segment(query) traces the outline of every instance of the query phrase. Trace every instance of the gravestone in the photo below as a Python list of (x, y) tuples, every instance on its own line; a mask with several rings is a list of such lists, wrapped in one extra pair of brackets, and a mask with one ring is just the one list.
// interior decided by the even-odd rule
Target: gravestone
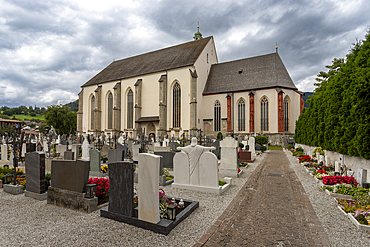
[(219, 160), (221, 157), (221, 151), (220, 144), (220, 140), (217, 139), (216, 141), (212, 143), (212, 146), (216, 148), (215, 150), (212, 150), (212, 154), (213, 152)]
[(87, 139), (88, 138), (85, 138), (82, 145), (82, 157), (81, 159), (85, 160), (89, 160), (89, 143)]
[(124, 151), (121, 149), (109, 149), (108, 152), (108, 163), (114, 163), (119, 162), (124, 160)]
[(359, 184), (359, 186), (361, 186), (362, 187), (364, 183), (368, 182), (366, 181), (367, 179), (367, 171), (366, 169), (358, 168), (357, 173), (357, 179), (356, 179)]
[(138, 161), (139, 149), (141, 146), (140, 144), (132, 144), (132, 149), (133, 161), (137, 161), (136, 162)]
[(27, 153), (26, 147), (26, 143), (22, 143), (22, 150), (21, 157), (25, 157), (26, 151)]
[(238, 141), (231, 137), (225, 137), (220, 143), (222, 154), (220, 167), (220, 171), (219, 172), (221, 177), (227, 176), (236, 177), (238, 176)]
[(47, 140), (44, 140), (43, 143), (43, 149), (44, 153), (48, 153), (49, 149), (48, 148), (48, 144)]
[(56, 153), (59, 153), (61, 158), (64, 158), (64, 154), (67, 150), (67, 145), (64, 145), (60, 144), (56, 146)]
[(158, 155), (163, 157), (163, 168), (168, 168), (173, 169), (173, 159), (176, 153), (174, 152), (154, 152), (155, 155)]
[(134, 167), (133, 162), (121, 161), (123, 162), (111, 163), (108, 164), (109, 174), (110, 190), (109, 195), (109, 202), (108, 211), (114, 213), (126, 216), (133, 217), (133, 209), (134, 187), (134, 179), (133, 175), (134, 171)]
[(203, 154), (202, 154), (199, 161), (199, 173), (200, 177), (199, 182), (200, 180), (200, 186), (208, 187), (218, 189), (219, 185), (219, 176), (217, 166), (218, 166), (218, 162), (217, 158), (213, 153), (207, 152)]
[(124, 159), (127, 158), (128, 152), (128, 145), (126, 144), (119, 144), (118, 142), (117, 147), (117, 149), (119, 149), (123, 150), (123, 155)]
[(259, 144), (255, 144), (255, 150), (257, 151), (261, 151), (261, 145)]
[(243, 150), (245, 150), (246, 149), (248, 145), (248, 141), (242, 141), (243, 146), (244, 144)]
[(75, 161), (69, 160), (52, 160), (51, 170), (52, 182), (51, 186), (58, 188), (82, 193), (85, 192), (85, 187), (88, 182), (90, 165), (89, 161), (79, 160)]
[(36, 150), (36, 143), (26, 143), (26, 151), (27, 153), (31, 152), (35, 152)]
[(120, 144), (124, 144), (124, 138), (121, 136), (120, 136), (117, 141), (119, 145)]
[(12, 167), (14, 167), (14, 155), (13, 150), (11, 150), (9, 158), (9, 165), (10, 169)]
[(325, 156), (325, 165), (327, 166), (331, 164), (331, 161), (329, 156)]
[(75, 160), (79, 159), (80, 155), (80, 150), (81, 144), (73, 144), (72, 147), (72, 152), (74, 152), (75, 156)]
[(140, 165), (138, 189), (138, 202), (139, 200), (138, 209), (138, 219), (155, 224), (156, 224), (160, 221), (159, 206), (159, 199), (158, 195), (159, 189), (159, 178), (158, 174), (160, 170), (160, 156), (151, 154), (144, 153), (140, 153), (138, 159)]
[(7, 161), (7, 159), (8, 149), (6, 144), (2, 144), (1, 147), (1, 160), (3, 161)]
[(90, 160), (90, 171), (93, 172), (101, 172), (101, 160), (100, 151), (96, 149), (90, 149), (90, 154), (89, 152)]
[(128, 140), (127, 143), (129, 149), (132, 154), (133, 152), (132, 146), (133, 144), (133, 140)]
[(340, 155), (339, 162), (341, 166), (344, 164), (344, 157), (341, 153)]
[(27, 175), (27, 179), (25, 196), (34, 198), (40, 200), (47, 200), (47, 195), (45, 185), (45, 153), (41, 152), (33, 152), (25, 154), (25, 170)]
[(65, 151), (63, 156), (64, 158), (64, 160), (75, 160), (75, 157), (74, 152), (69, 151)]
[(318, 163), (326, 161), (325, 160), (325, 156), (323, 155), (319, 155)]
[(251, 151), (253, 157), (255, 154), (255, 139), (254, 137), (250, 137), (248, 141), (249, 149), (249, 151)]

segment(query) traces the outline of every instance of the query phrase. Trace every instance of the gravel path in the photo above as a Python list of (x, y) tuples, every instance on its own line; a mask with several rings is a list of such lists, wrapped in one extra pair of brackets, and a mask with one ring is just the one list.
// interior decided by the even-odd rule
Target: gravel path
[(359, 231), (355, 225), (350, 221), (348, 217), (341, 212), (337, 207), (337, 203), (331, 196), (320, 190), (320, 186), (312, 176), (307, 173), (303, 166), (299, 163), (297, 158), (291, 155), (291, 152), (284, 150), (290, 162), (292, 167), (300, 180), (311, 203), (329, 239), (331, 246), (370, 246), (370, 233)]
[(99, 211), (88, 214), (46, 204), (46, 201), (39, 201), (20, 195), (12, 195), (4, 192), (0, 188), (0, 246), (124, 246), (193, 246), (214, 223), (227, 207), (261, 161), (268, 154), (263, 154), (246, 168), (240, 168), (244, 171), (239, 178), (233, 179), (231, 188), (220, 196), (215, 194), (198, 192), (171, 188), (171, 186), (162, 187), (167, 195), (179, 198), (184, 198), (200, 202), (200, 207), (166, 236), (126, 224), (100, 217)]

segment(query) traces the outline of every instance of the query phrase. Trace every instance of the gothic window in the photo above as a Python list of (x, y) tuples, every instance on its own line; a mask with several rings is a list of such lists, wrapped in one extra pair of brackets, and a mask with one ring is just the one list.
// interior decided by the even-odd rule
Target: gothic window
[(179, 128), (181, 125), (181, 88), (177, 81), (173, 88), (173, 127), (175, 128)]
[(238, 103), (238, 131), (245, 131), (245, 101), (242, 99), (240, 99)]
[(284, 131), (289, 131), (289, 106), (288, 99), (286, 96), (283, 102), (283, 107), (284, 123)]
[(95, 108), (95, 98), (93, 95), (91, 99), (91, 104), (90, 109), (91, 107), (91, 113), (90, 124), (91, 130), (94, 130), (94, 120), (95, 116), (94, 112)]
[(261, 131), (268, 131), (269, 129), (269, 122), (268, 113), (269, 115), (268, 109), (269, 111), (268, 101), (266, 97), (264, 97), (261, 101)]
[(214, 105), (214, 131), (221, 131), (221, 106), (219, 101), (217, 100)]
[(113, 120), (113, 96), (111, 92), (110, 92), (108, 96), (108, 129), (112, 129), (114, 127), (112, 126)]
[(128, 129), (132, 129), (133, 127), (133, 110), (134, 106), (133, 91), (130, 89), (127, 95), (127, 127)]

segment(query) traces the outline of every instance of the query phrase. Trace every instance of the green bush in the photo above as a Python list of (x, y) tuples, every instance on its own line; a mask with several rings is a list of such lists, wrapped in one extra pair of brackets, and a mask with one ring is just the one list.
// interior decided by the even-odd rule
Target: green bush
[(226, 182), (221, 180), (219, 180), (219, 186), (222, 186), (226, 184)]
[(266, 151), (267, 149), (267, 147), (266, 146), (262, 146), (260, 147), (262, 152)]
[(223, 139), (223, 135), (222, 132), (218, 132), (217, 134), (217, 138), (218, 140), (222, 140)]
[(244, 144), (239, 142), (239, 146), (241, 150), (242, 149), (244, 148)]
[(45, 174), (45, 186), (46, 188), (44, 189), (48, 190), (49, 185), (50, 186), (51, 175), (52, 174), (49, 173)]
[(296, 150), (296, 152), (303, 152), (305, 150), (301, 147), (297, 147)]
[(288, 144), (287, 147), (288, 150), (292, 149), (292, 145)]
[(268, 142), (268, 138), (264, 136), (256, 136), (255, 139), (255, 143), (260, 144), (262, 146), (263, 144), (267, 144)]

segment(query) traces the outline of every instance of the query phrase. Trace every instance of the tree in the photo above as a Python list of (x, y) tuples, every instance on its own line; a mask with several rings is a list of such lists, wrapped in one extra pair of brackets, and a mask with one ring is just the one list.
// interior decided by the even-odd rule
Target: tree
[(45, 116), (46, 124), (49, 126), (53, 126), (57, 134), (71, 134), (75, 133), (77, 125), (77, 115), (76, 113), (69, 110), (68, 107), (64, 106), (52, 105), (53, 106), (48, 106)]

